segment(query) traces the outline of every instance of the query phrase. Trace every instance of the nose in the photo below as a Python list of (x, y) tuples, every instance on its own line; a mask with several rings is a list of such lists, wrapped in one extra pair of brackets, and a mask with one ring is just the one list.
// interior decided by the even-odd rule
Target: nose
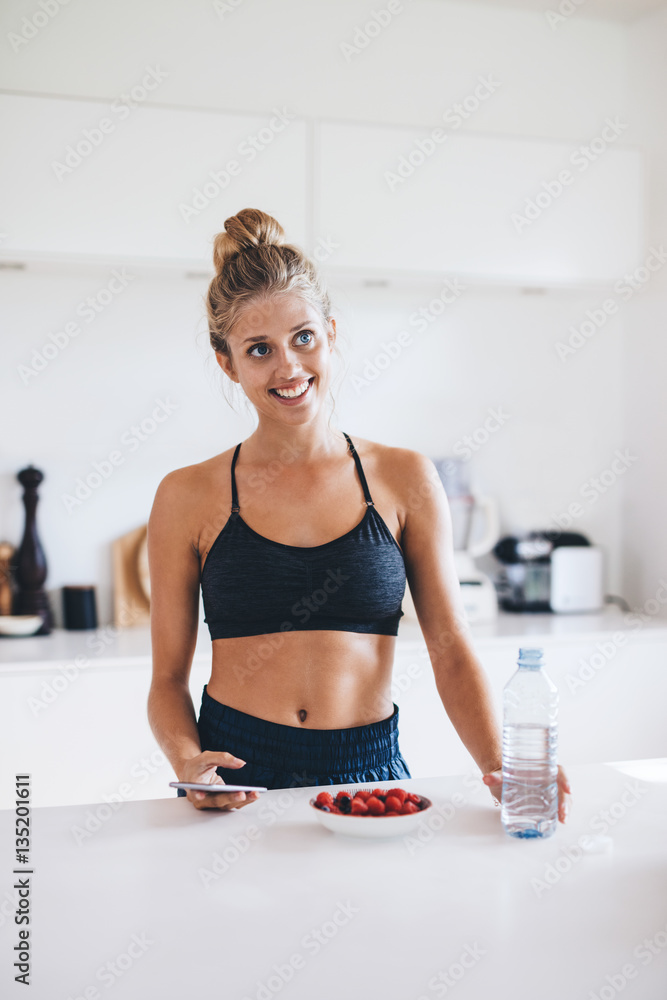
[(285, 381), (289, 381), (293, 377), (302, 373), (303, 369), (302, 362), (297, 351), (290, 346), (275, 348), (274, 357), (275, 362), (274, 371), (274, 376)]

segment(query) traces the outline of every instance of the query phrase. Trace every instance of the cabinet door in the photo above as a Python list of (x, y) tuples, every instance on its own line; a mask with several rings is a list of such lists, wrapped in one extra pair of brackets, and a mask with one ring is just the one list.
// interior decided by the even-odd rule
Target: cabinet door
[[(322, 124), (318, 130), (318, 182), (320, 193), (316, 231), (329, 233), (340, 245), (330, 264), (345, 267), (414, 271), (445, 271), (481, 279), (540, 281), (560, 283), (615, 280), (643, 257), (643, 166), (640, 152), (610, 145), (590, 163), (575, 143), (449, 133), (441, 143), (432, 141), (427, 130), (345, 124)], [(534, 218), (522, 224), (528, 200), (535, 202)], [(562, 185), (557, 176), (568, 169), (572, 182)], [(609, 138), (614, 130), (601, 123)]]
[(1, 221), (6, 235), (1, 247), (3, 256), (52, 254), (181, 260), (212, 264), (212, 239), (223, 228), (224, 220), (244, 207), (258, 207), (279, 219), (290, 239), (301, 244), (305, 239), (306, 142), (305, 125), (280, 106), (264, 117), (175, 110), (110, 103), (0, 95), (0, 115), (5, 151), (0, 168), (0, 184), (7, 195)]
[[(2, 672), (0, 683), (0, 810), (13, 807), (13, 774), (31, 773), (32, 801), (35, 807), (70, 804), (107, 803), (106, 820), (125, 802), (148, 798), (170, 798), (178, 793), (167, 784), (177, 776), (152, 734), (147, 713), (147, 701), (151, 683), (151, 666), (142, 659), (136, 662), (118, 660), (95, 664), (69, 677), (53, 664), (43, 668)], [(199, 715), (203, 686), (210, 676), (210, 658), (196, 658), (192, 666), (190, 686), (195, 712)], [(87, 812), (82, 808), (82, 826)]]
[[(546, 671), (559, 691), (559, 759), (567, 770), (568, 765), (663, 757), (667, 751), (663, 708), (667, 701), (667, 674), (664, 669), (667, 640), (664, 629), (641, 632), (618, 632), (600, 635), (599, 639), (548, 640), (536, 636), (532, 640), (545, 647)], [(439, 696), (425, 645), (415, 644), (413, 649), (397, 648), (393, 676), (393, 697), (399, 708), (399, 743), (413, 777), (480, 773), (449, 719)], [(517, 642), (480, 643), (477, 653), (488, 677), (493, 706), (499, 728), (502, 724), (503, 688), (516, 669)]]

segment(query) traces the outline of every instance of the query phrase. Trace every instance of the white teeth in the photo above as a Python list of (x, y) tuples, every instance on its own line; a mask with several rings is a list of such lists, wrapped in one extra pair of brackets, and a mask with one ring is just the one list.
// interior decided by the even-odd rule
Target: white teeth
[(305, 380), (304, 382), (298, 384), (290, 389), (276, 389), (274, 390), (278, 395), (291, 398), (299, 396), (305, 392), (309, 384), (309, 380)]

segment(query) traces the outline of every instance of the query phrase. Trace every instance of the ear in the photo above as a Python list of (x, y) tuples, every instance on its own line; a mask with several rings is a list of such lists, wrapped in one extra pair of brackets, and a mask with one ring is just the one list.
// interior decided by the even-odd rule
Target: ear
[(216, 351), (215, 354), (216, 360), (220, 367), (231, 380), (238, 383), (239, 381), (238, 377), (234, 371), (232, 362), (229, 356)]
[(333, 350), (336, 338), (336, 323), (334, 318), (330, 315), (328, 322), (327, 334), (329, 342), (330, 350)]

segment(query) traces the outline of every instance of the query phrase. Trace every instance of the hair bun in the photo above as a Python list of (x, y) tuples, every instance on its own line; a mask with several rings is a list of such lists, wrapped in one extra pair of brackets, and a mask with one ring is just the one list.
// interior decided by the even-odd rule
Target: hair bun
[(216, 272), (220, 273), (226, 262), (236, 254), (261, 245), (280, 245), (284, 243), (284, 231), (281, 225), (271, 216), (257, 209), (246, 208), (224, 221), (225, 231), (217, 234), (214, 240), (213, 257)]

